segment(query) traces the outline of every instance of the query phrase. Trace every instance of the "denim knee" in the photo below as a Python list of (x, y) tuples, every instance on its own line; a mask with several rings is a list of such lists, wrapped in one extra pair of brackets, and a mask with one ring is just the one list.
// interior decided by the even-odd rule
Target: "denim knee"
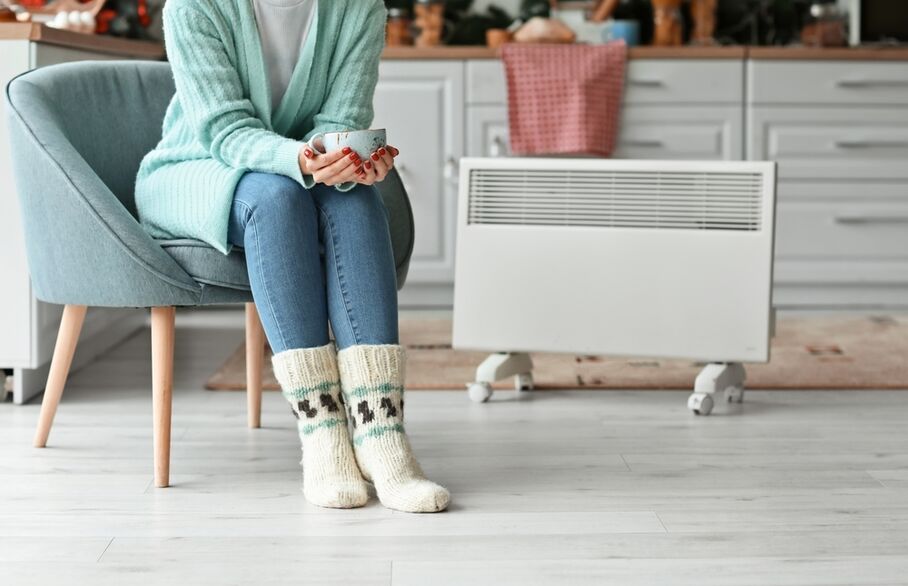
[(281, 175), (257, 174), (261, 177), (250, 177), (254, 183), (236, 194), (237, 201), (246, 209), (247, 222), (254, 217), (257, 224), (270, 230), (278, 229), (282, 226), (297, 226), (308, 218), (315, 220), (315, 208), (311, 195), (304, 187), (292, 179)]
[(380, 218), (386, 224), (390, 216), (376, 187), (364, 185), (358, 185), (353, 189), (347, 192), (340, 192), (331, 188), (322, 189), (316, 196), (317, 204), (328, 214), (343, 218), (347, 222), (351, 222), (358, 225), (368, 224)]

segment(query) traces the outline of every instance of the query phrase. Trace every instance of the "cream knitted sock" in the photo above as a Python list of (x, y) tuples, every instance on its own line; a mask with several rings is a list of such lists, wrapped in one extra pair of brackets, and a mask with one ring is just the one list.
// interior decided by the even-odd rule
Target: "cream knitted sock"
[(364, 506), (368, 500), (368, 488), (358, 469), (350, 441), (343, 395), (341, 393), (334, 344), (319, 347), (287, 350), (273, 356), (274, 372), (296, 417), (302, 446), (303, 492), (308, 501), (318, 506), (336, 508), (350, 508)]
[(353, 443), (357, 461), (364, 477), (372, 480), (381, 503), (389, 508), (406, 512), (436, 512), (446, 509), (450, 499), (449, 491), (427, 479), (414, 456), (403, 426), (403, 383), (405, 376), (405, 353), (400, 345), (357, 345), (342, 350), (337, 354), (343, 391), (354, 427)]

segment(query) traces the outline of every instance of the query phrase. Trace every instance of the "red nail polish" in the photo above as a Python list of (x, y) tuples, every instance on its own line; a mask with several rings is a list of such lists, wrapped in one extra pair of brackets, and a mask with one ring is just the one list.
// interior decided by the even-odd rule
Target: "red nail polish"
[(349, 158), (354, 161), (358, 159), (358, 155), (355, 153), (351, 153)]
[(351, 148), (349, 147), (343, 147), (342, 151), (344, 154), (348, 154), (351, 152)]
[(379, 154), (379, 155), (383, 156), (386, 154), (386, 150), (384, 148), (380, 148), (378, 152)]
[(304, 155), (308, 158), (312, 158), (313, 154), (311, 150), (307, 149), (304, 150)]
[(373, 153), (371, 156), (372, 159), (376, 161), (379, 159), (379, 155), (377, 153)]
[(370, 162), (368, 161), (366, 162), (365, 163), (365, 168), (367, 169), (371, 169), (372, 166)]

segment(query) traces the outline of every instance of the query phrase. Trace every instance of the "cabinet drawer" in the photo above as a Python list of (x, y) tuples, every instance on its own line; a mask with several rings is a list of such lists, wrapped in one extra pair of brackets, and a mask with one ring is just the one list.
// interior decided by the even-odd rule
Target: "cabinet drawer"
[[(614, 154), (615, 158), (661, 159), (737, 160), (741, 158), (743, 149), (742, 134), (742, 114), (740, 108), (730, 106), (714, 107), (674, 107), (628, 106), (623, 109), (617, 148)], [(468, 116), (470, 132), (468, 152), (474, 156), (500, 156), (508, 154), (508, 131), (507, 110), (505, 106), (476, 106), (471, 108)]]
[(748, 102), (760, 104), (858, 104), (901, 105), (908, 104), (908, 63), (898, 62), (853, 61), (843, 62), (790, 61), (749, 61), (747, 65), (748, 77)]
[(686, 106), (669, 107), (639, 106), (635, 104), (626, 106), (622, 112), (618, 144), (615, 154), (615, 158), (655, 159), (738, 160), (743, 156), (743, 124), (741, 108), (733, 106), (701, 107)]
[(874, 200), (892, 200), (908, 202), (908, 182), (895, 180), (886, 180), (874, 181), (867, 179), (858, 181), (826, 180), (794, 181), (784, 181), (778, 184), (778, 200), (783, 201), (794, 201), (799, 200), (824, 202), (832, 200), (838, 200), (853, 203)]
[(779, 162), (779, 179), (903, 179), (908, 178), (908, 166), (904, 163), (908, 155), (908, 108), (817, 108), (755, 107), (750, 109), (749, 129), (751, 138), (748, 158), (755, 160), (774, 160)]
[(908, 203), (842, 203), (780, 202), (777, 207), (776, 254), (778, 258), (786, 259), (806, 258), (908, 260)]
[[(740, 103), (743, 99), (743, 62), (738, 60), (641, 60), (628, 61), (625, 85), (625, 103), (634, 105), (647, 104), (722, 103)], [(503, 63), (499, 60), (472, 60), (467, 63), (467, 102), (473, 104), (503, 104), (507, 102), (507, 94)]]

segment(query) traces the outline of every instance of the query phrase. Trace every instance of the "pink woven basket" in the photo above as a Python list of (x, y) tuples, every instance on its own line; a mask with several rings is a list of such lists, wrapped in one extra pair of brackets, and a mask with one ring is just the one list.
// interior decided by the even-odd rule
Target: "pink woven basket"
[(510, 146), (512, 154), (524, 155), (541, 154), (586, 154), (608, 157), (614, 150), (618, 134), (619, 112), (623, 90), (627, 49), (623, 40), (603, 45), (521, 44), (511, 43), (503, 46), (501, 52), (506, 71), (508, 95)]

